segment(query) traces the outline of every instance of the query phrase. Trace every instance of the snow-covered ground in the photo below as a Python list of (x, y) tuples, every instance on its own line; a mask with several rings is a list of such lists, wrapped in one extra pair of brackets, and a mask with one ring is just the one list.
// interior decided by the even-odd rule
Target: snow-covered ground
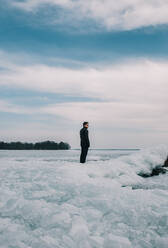
[(150, 178), (143, 178), (137, 175), (141, 172), (146, 173), (150, 173), (154, 167), (163, 163), (168, 153), (168, 147), (162, 145), (157, 147), (138, 151), (90, 151), (88, 155), (88, 162), (81, 165), (78, 161), (80, 151), (76, 150), (62, 151), (0, 151), (0, 248), (168, 248), (168, 173)]

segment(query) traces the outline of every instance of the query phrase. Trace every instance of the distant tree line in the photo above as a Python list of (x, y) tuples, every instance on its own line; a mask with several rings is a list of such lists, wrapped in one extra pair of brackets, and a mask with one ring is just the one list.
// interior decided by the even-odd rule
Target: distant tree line
[(47, 141), (34, 143), (30, 143), (14, 142), (7, 143), (2, 141), (0, 141), (0, 150), (33, 150), (67, 150), (71, 148), (69, 144), (64, 142), (57, 143), (53, 141)]

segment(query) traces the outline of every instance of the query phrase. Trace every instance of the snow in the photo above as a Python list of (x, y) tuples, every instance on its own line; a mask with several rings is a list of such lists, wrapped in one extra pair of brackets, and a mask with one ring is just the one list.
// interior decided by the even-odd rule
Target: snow
[(167, 209), (168, 203), (168, 173), (150, 178), (143, 178), (138, 175), (140, 172), (149, 173), (157, 166), (163, 164), (168, 152), (168, 147), (163, 145), (135, 152), (121, 151), (89, 151), (87, 163), (82, 165), (78, 162), (79, 156), (79, 151), (75, 150), (65, 151), (0, 151), (0, 247), (5, 248), (58, 248), (135, 248), (167, 248), (168, 240), (168, 213)]

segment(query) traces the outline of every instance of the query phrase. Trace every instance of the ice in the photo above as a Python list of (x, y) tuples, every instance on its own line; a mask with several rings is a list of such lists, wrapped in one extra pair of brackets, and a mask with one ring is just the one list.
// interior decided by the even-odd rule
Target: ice
[(115, 236), (111, 234), (109, 234), (105, 240), (104, 245), (107, 248), (117, 248), (115, 247), (122, 248), (130, 248), (132, 247), (131, 243), (128, 239), (128, 238), (123, 237), (119, 236)]
[(163, 164), (168, 154), (168, 147), (161, 144), (160, 146), (135, 152), (131, 151), (89, 151), (87, 163), (81, 165), (78, 161), (80, 153), (78, 150), (62, 151), (0, 151), (0, 247), (5, 248), (101, 248), (167, 248), (168, 238), (168, 213), (167, 209), (168, 203), (168, 173), (150, 178), (141, 178), (138, 173), (149, 173), (157, 166)]

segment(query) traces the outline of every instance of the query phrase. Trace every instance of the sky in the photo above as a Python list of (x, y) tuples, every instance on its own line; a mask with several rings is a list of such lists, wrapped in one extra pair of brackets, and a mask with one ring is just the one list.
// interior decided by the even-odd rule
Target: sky
[(7, 141), (23, 141), (34, 142), (48, 140), (68, 142), (74, 148), (80, 148), (79, 133), (83, 121), (89, 121), (89, 132), (91, 148), (141, 148), (163, 144), (168, 144), (168, 6), (168, 0), (117, 0), (62, 0), (0, 0), (0, 140)]

